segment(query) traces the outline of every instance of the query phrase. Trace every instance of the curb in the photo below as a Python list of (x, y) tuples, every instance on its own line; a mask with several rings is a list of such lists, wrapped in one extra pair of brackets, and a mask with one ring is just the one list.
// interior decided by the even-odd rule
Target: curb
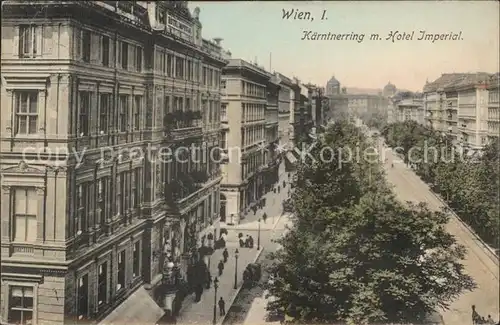
[[(261, 225), (260, 231), (271, 231), (275, 229), (281, 218), (285, 213), (283, 212), (277, 217), (274, 218), (276, 219), (275, 221), (271, 227), (269, 227), (263, 228)], [(231, 230), (254, 231), (258, 231), (258, 227), (253, 228), (247, 227), (249, 228), (243, 227), (231, 226), (227, 226), (223, 228), (226, 228), (227, 230)]]
[[(229, 304), (227, 304), (226, 314), (218, 319), (216, 323), (216, 325), (222, 325), (222, 324), (227, 316), (228, 314), (227, 312), (229, 311), (233, 304), (236, 298), (241, 290), (243, 286), (243, 282), (241, 285), (239, 285), (234, 294), (230, 299)], [(257, 253), (252, 263), (255, 263), (257, 260), (261, 255), (264, 250), (264, 247), (261, 247), (260, 251)]]
[(434, 197), (436, 197), (448, 210), (454, 217), (466, 230), (468, 232), (479, 242), (488, 253), (487, 255), (492, 259), (494, 263), (498, 266), (500, 261), (498, 260), (500, 259), (493, 249), (478, 236), (471, 227), (462, 220), (448, 205), (438, 194), (431, 190), (430, 191)]

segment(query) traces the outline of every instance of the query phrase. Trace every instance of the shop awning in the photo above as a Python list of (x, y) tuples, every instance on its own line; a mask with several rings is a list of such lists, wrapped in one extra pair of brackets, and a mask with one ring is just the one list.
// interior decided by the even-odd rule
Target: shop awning
[(104, 319), (98, 325), (115, 325), (132, 324), (151, 325), (155, 325), (157, 322), (165, 313), (162, 308), (158, 306), (158, 305), (142, 286), (133, 293), (123, 302)]

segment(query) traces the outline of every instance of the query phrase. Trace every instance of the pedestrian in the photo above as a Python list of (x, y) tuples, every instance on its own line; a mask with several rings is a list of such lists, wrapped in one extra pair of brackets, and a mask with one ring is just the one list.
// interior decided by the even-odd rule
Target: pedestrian
[(219, 306), (220, 316), (224, 316), (225, 314), (225, 302), (223, 298), (221, 296), (218, 303)]
[(250, 242), (249, 235), (246, 235), (245, 243), (245, 247), (248, 248), (250, 247)]
[(201, 297), (203, 292), (203, 287), (201, 283), (195, 286), (195, 302), (197, 303), (201, 301)]
[(210, 289), (212, 281), (212, 277), (211, 277), (210, 272), (207, 267), (207, 272), (206, 272), (207, 274), (206, 289)]
[(267, 218), (267, 214), (265, 212), (262, 217), (264, 223), (266, 223)]
[(226, 263), (228, 259), (229, 254), (228, 253), (227, 248), (225, 248), (223, 252), (223, 255), (224, 263)]
[(240, 248), (243, 248), (245, 245), (245, 241), (241, 238), (243, 237), (239, 238), (239, 242)]
[(221, 260), (218, 265), (219, 275), (220, 276), (222, 275), (224, 268), (224, 264), (222, 260)]
[(473, 305), (471, 306), (472, 312), (472, 323), (473, 325), (478, 324), (479, 324), (480, 320), (480, 316), (477, 312), (475, 308), (475, 305)]
[(253, 248), (254, 246), (254, 241), (252, 236), (249, 236), (248, 241), (249, 239), (249, 248)]
[(496, 322), (492, 319), (491, 315), (488, 315), (487, 318), (487, 324), (491, 324), (494, 325), (495, 323)]

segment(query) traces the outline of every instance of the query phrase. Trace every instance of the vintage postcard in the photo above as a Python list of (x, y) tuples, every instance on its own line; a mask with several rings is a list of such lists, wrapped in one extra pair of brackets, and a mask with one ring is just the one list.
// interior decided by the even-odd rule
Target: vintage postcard
[(499, 273), (500, 231), (500, 109), (499, 102), (500, 62), (500, 3), (494, 1), (9, 1), (1, 2), (0, 214), (1, 218), (1, 325), (112, 325), (201, 324), (226, 325), (307, 324), (371, 325), (410, 324), (455, 325), (500, 324)]

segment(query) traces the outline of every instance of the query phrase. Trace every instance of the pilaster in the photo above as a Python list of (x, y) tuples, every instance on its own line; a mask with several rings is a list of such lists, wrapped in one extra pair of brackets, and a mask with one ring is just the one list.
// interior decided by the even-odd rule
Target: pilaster
[(12, 235), (10, 232), (11, 228), (11, 211), (12, 207), (11, 206), (12, 202), (11, 197), (11, 187), (3, 185), (1, 189), (1, 202), (2, 200), (1, 209), (1, 238), (4, 243), (10, 242)]

